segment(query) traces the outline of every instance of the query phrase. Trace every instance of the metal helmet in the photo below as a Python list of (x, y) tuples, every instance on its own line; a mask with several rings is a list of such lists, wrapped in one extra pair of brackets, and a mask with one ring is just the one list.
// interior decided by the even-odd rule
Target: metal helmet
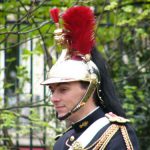
[[(52, 67), (48, 73), (47, 78), (45, 81), (40, 84), (45, 85), (49, 85), (53, 83), (69, 82), (78, 81), (82, 81), (89, 82), (89, 85), (85, 94), (81, 100), (64, 116), (58, 119), (64, 119), (68, 117), (68, 116), (82, 107), (89, 98), (91, 95), (95, 90), (97, 86), (100, 82), (100, 78), (99, 71), (97, 67), (91, 59), (90, 61), (90, 54), (95, 43), (94, 36), (94, 31), (95, 21), (93, 12), (89, 7), (81, 6), (75, 6), (70, 8), (62, 15), (64, 30), (57, 28), (54, 32), (55, 36), (54, 37), (57, 43), (58, 43), (66, 47), (67, 48), (63, 50), (61, 55), (58, 60)], [(56, 17), (52, 20), (54, 20), (58, 28), (58, 20), (56, 13), (59, 10), (55, 10), (51, 12), (53, 17), (54, 15)]]
[[(61, 56), (60, 55), (60, 59), (55, 63), (47, 74), (47, 79), (43, 82), (40, 84), (47, 85), (54, 83), (66, 82), (79, 81), (93, 82), (93, 83), (97, 84), (99, 80), (99, 72), (97, 66), (93, 63), (94, 62), (90, 60), (88, 61), (82, 60), (64, 59), (62, 60)], [(65, 53), (65, 49), (63, 52)]]

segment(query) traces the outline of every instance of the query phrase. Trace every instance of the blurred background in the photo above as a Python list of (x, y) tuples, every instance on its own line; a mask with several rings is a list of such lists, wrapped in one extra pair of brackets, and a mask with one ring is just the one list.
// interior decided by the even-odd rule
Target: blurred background
[(48, 71), (58, 58), (61, 48), (55, 45), (53, 39), (53, 33), (55, 26), (49, 15), (49, 9), (56, 7), (58, 7), (62, 12), (71, 6), (78, 5), (90, 6), (93, 10), (95, 14), (97, 22), (96, 31), (96, 41), (98, 50), (103, 54), (107, 61), (109, 66), (109, 70), (124, 109), (125, 109), (127, 115), (136, 131), (140, 144), (142, 150), (150, 150), (150, 92), (150, 0), (0, 0), (0, 150), (52, 150), (55, 136), (65, 130), (66, 126), (65, 122), (59, 122), (55, 117), (55, 113), (49, 97), (50, 93), (47, 87), (40, 86), (40, 84), (46, 77)]

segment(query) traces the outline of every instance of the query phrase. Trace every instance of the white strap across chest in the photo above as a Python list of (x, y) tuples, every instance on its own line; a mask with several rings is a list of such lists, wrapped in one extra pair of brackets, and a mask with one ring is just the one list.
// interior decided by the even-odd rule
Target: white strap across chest
[[(110, 122), (106, 117), (102, 117), (104, 118), (101, 118), (97, 120), (91, 125), (80, 135), (76, 141), (73, 142), (77, 142), (81, 144), (82, 146), (82, 148), (84, 148), (90, 143), (93, 138), (97, 133), (100, 129), (101, 129), (106, 125), (110, 123)], [(72, 145), (68, 150), (73, 150), (73, 149)]]

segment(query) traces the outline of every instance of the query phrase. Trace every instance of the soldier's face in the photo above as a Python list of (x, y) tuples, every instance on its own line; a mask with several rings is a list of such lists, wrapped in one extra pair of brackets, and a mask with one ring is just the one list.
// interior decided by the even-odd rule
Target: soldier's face
[(49, 87), (52, 93), (52, 95), (51, 100), (54, 105), (54, 107), (58, 114), (58, 118), (64, 116), (66, 114), (76, 106), (79, 102), (85, 93), (86, 91), (86, 89), (81, 86), (80, 82), (70, 82), (66, 83), (63, 83), (51, 84)]

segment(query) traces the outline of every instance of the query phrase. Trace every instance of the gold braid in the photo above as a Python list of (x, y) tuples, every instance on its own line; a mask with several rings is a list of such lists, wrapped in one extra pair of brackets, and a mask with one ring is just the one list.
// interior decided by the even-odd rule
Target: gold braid
[(98, 141), (96, 145), (93, 149), (94, 150), (104, 150), (111, 139), (120, 128), (121, 130), (121, 132), (126, 145), (127, 150), (134, 150), (133, 147), (133, 146), (130, 139), (126, 128), (125, 125), (122, 125), (112, 124), (103, 134), (98, 140)]
[[(108, 128), (98, 140), (88, 147), (81, 150), (88, 150), (92, 148), (93, 147), (95, 147), (91, 150), (104, 150), (109, 142), (118, 130), (120, 129), (125, 143), (127, 150), (134, 150), (133, 147), (133, 146), (130, 139), (125, 125), (121, 125), (113, 124), (109, 127)], [(68, 140), (66, 141), (67, 143), (65, 144), (69, 147), (70, 147), (72, 146), (68, 144)]]
[(123, 136), (123, 138), (125, 142), (127, 149), (128, 150), (134, 150), (133, 147), (133, 146), (129, 137), (126, 127), (123, 125), (121, 125), (120, 128), (121, 128), (121, 132)]
[(103, 134), (99, 139), (99, 141), (93, 149), (94, 150), (104, 150), (104, 149), (107, 145), (108, 143), (116, 132), (119, 130), (119, 126), (115, 124), (112, 124)]

